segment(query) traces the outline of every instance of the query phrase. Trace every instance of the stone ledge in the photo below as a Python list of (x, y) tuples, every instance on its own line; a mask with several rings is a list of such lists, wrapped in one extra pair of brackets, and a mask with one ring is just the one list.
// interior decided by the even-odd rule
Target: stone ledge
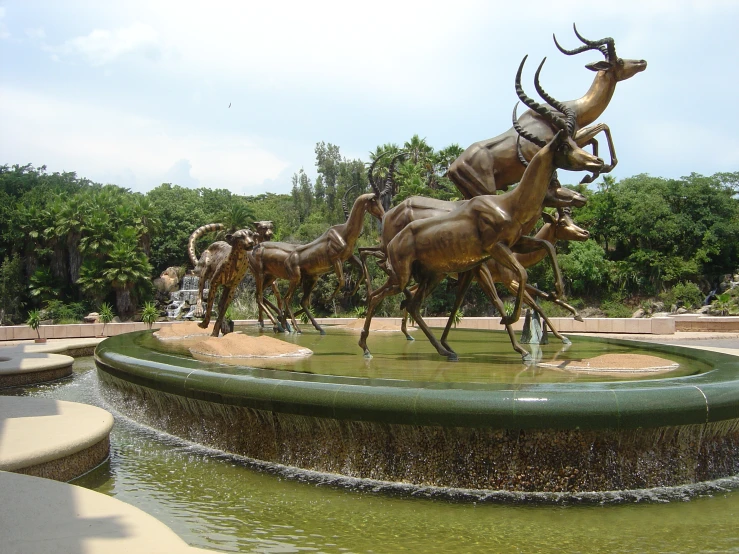
[[(103, 409), (88, 405), (42, 398), (20, 397), (6, 397), (0, 397), (0, 429), (2, 433), (2, 440), (0, 444), (0, 470), (9, 471), (22, 470), (68, 457), (88, 449), (103, 441), (107, 442), (113, 423), (113, 416)], [(99, 463), (99, 459), (90, 466), (82, 468), (77, 475), (81, 475)]]
[(136, 552), (179, 554), (193, 554), (211, 552), (189, 546), (168, 527), (143, 511), (116, 499), (81, 487), (41, 478), (0, 471), (0, 519), (3, 523), (2, 553), (7, 554), (48, 554), (64, 552), (83, 552), (91, 554), (128, 554)]

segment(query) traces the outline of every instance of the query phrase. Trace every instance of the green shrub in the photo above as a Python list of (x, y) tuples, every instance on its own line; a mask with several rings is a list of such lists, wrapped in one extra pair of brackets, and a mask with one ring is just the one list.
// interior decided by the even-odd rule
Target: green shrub
[(107, 303), (103, 303), (98, 309), (98, 315), (99, 313), (98, 321), (103, 324), (103, 329), (102, 334), (105, 335), (105, 328), (106, 324), (111, 322), (114, 318), (114, 314), (111, 305)]
[(738, 297), (728, 292), (718, 295), (710, 307), (710, 313), (717, 315), (735, 315), (739, 314), (739, 297)]
[(47, 301), (42, 312), (42, 317), (46, 319), (51, 319), (55, 324), (66, 323), (79, 323), (84, 317), (87, 310), (83, 304), (79, 302), (66, 304), (62, 301), (57, 299)]
[(150, 302), (146, 302), (143, 310), (141, 316), (142, 321), (151, 329), (154, 322), (156, 322), (159, 316), (159, 311), (154, 303)]
[(26, 321), (27, 325), (33, 330), (36, 331), (39, 339), (41, 338), (39, 328), (42, 320), (41, 316), (41, 312), (35, 309), (28, 312), (28, 317)]
[[(549, 317), (568, 317), (572, 316), (571, 312), (565, 308), (558, 305), (550, 301), (542, 300), (539, 304), (544, 313)], [(577, 307), (572, 303), (573, 307)], [(582, 301), (579, 303), (582, 304)]]
[(619, 302), (613, 301), (606, 301), (601, 304), (601, 309), (608, 318), (629, 318), (632, 316), (634, 309)]
[(667, 291), (661, 294), (660, 297), (665, 303), (667, 308), (673, 305), (682, 306), (689, 309), (696, 308), (703, 304), (704, 296), (700, 289), (695, 283), (689, 282), (682, 282), (677, 284)]

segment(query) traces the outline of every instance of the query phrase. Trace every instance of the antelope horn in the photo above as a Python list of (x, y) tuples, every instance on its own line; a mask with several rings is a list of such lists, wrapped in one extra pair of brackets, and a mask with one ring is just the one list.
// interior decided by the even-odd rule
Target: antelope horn
[(547, 93), (540, 84), (539, 78), (544, 62), (542, 62), (536, 72), (534, 81), (535, 87), (540, 96), (551, 106), (565, 115), (567, 128), (569, 136), (573, 136), (576, 124), (576, 116), (573, 110)]
[(594, 49), (600, 50), (609, 61), (615, 61), (617, 57), (615, 50), (615, 42), (613, 38), (609, 37), (604, 38), (597, 41), (592, 41), (583, 37), (578, 31), (574, 22), (573, 25), (573, 29), (578, 39), (586, 45)]
[[(523, 59), (516, 74), (515, 85), (516, 92), (520, 100), (531, 109), (561, 129), (567, 129), (567, 124), (561, 117), (555, 114), (545, 106), (538, 103), (526, 95), (521, 86), (521, 76), (523, 67), (528, 56), (526, 55)], [(545, 57), (540, 66), (545, 62), (546, 58)]]
[(589, 50), (598, 49), (595, 47), (590, 47), (586, 45), (570, 50), (566, 49), (559, 44), (556, 38), (555, 34), (553, 34), (553, 39), (557, 48), (565, 55), (573, 55), (581, 53)]
[(520, 147), (520, 140), (521, 136), (519, 135), (516, 142), (517, 154), (519, 160), (522, 164), (524, 167), (528, 167), (529, 163), (526, 159)]
[[(512, 117), (513, 128), (517, 131), (518, 135), (539, 146), (540, 148), (545, 146), (546, 142), (526, 130), (518, 123), (517, 112), (518, 101), (514, 107)], [(519, 140), (517, 138), (517, 148), (520, 154)], [(522, 163), (526, 166), (529, 164), (523, 159), (522, 159)], [(522, 152), (518, 158), (522, 158)]]
[(374, 179), (373, 171), (376, 163), (383, 157), (387, 154), (387, 151), (376, 157), (371, 163), (368, 169), (368, 177), (369, 183), (374, 193), (379, 197), (381, 193)]
[(345, 192), (344, 196), (342, 199), (342, 208), (346, 219), (348, 220), (349, 218), (349, 212), (346, 200), (349, 193), (352, 189), (356, 188), (356, 185), (352, 185), (352, 186), (348, 188)]
[(392, 192), (394, 185), (395, 165), (397, 161), (408, 153), (404, 151), (402, 151), (392, 158), (391, 163), (390, 163), (386, 180), (385, 185), (382, 192), (382, 196)]

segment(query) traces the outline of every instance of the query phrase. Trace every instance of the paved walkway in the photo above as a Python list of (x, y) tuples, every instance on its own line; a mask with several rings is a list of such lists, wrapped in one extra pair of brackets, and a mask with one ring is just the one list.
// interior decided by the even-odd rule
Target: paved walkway
[[(133, 552), (187, 554), (210, 552), (189, 546), (164, 524), (137, 508), (103, 494), (63, 482), (83, 474), (107, 459), (109, 451), (109, 434), (113, 424), (113, 416), (103, 409), (84, 404), (43, 398), (0, 395), (0, 551), (4, 554), (83, 554), (129, 554)], [(0, 377), (37, 374), (58, 366), (71, 365), (73, 359), (58, 352), (87, 356), (102, 339), (51, 339), (42, 344), (31, 341), (11, 341), (0, 345)]]

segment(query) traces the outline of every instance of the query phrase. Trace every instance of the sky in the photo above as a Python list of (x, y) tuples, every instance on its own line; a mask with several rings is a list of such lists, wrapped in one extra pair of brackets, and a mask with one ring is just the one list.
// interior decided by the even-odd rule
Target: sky
[[(0, 164), (46, 165), (49, 172), (74, 171), (79, 176), (144, 192), (166, 182), (188, 187), (226, 188), (237, 194), (288, 193), (292, 175), (301, 168), (315, 178), (315, 144), (322, 141), (340, 146), (343, 157), (368, 160), (368, 153), (384, 143), (402, 144), (416, 133), (437, 150), (456, 143), (463, 148), (508, 130), (515, 101), (514, 76), (523, 55), (530, 55), (523, 77), (524, 90), (534, 97), (533, 74), (540, 59), (547, 58), (540, 81), (557, 100), (572, 100), (585, 94), (595, 74), (584, 65), (604, 59), (595, 51), (567, 57), (554, 48), (552, 33), (566, 49), (580, 46), (571, 24), (590, 40), (613, 36), (619, 57), (648, 60), (647, 70), (619, 84), (607, 109), (597, 121), (610, 126), (619, 162), (611, 174), (618, 179), (641, 173), (669, 177), (739, 170), (739, 116), (722, 102), (736, 103), (739, 80), (739, 44), (735, 39), (739, 0), (655, 0), (596, 2), (591, 0), (467, 1), (416, 1), (204, 2), (140, 0), (117, 2), (16, 0), (0, 2)], [(580, 176), (560, 174), (562, 182), (578, 182)]]

